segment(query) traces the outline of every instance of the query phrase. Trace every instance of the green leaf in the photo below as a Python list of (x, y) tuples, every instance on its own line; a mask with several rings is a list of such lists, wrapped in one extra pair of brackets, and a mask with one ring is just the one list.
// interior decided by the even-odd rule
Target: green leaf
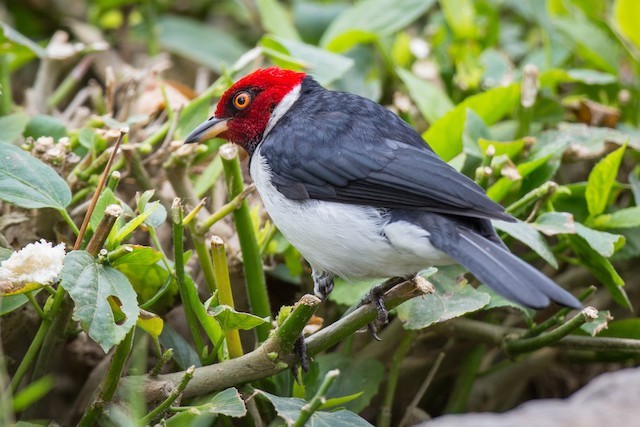
[[(90, 337), (100, 345), (105, 352), (122, 341), (131, 328), (135, 326), (139, 313), (136, 294), (126, 276), (114, 268), (100, 264), (88, 253), (84, 251), (72, 251), (66, 255), (64, 266), (61, 274), (62, 278), (61, 284), (69, 293), (75, 304), (74, 314)], [(114, 297), (126, 317), (120, 322), (116, 323), (113, 312), (108, 301), (109, 297)]]
[(587, 203), (590, 215), (594, 216), (603, 213), (607, 206), (612, 188), (615, 182), (616, 177), (625, 151), (626, 145), (624, 145), (608, 155), (597, 163), (589, 174), (585, 196)]
[(457, 264), (440, 268), (438, 272), (428, 279), (434, 286), (437, 292), (425, 296), (411, 299), (397, 307), (398, 316), (403, 323), (404, 329), (415, 330), (422, 329), (434, 324), (454, 318), (482, 309), (491, 301), (488, 294), (477, 291), (465, 281), (458, 283), (456, 279), (467, 270)]
[(218, 393), (211, 399), (209, 403), (199, 408), (213, 414), (220, 414), (236, 418), (245, 416), (247, 412), (246, 407), (238, 391), (234, 386)]
[[(362, 418), (352, 412), (345, 410), (339, 410), (334, 412), (316, 411), (310, 418), (307, 425), (317, 427), (333, 427), (337, 426), (344, 427), (372, 427), (372, 425)], [(297, 398), (280, 397), (261, 390), (255, 390), (255, 392), (269, 400), (274, 407), (279, 417), (283, 419), (287, 426), (292, 426), (299, 417), (302, 407), (308, 403), (305, 400)]]
[(55, 117), (46, 115), (36, 115), (30, 120), (24, 131), (24, 137), (32, 137), (36, 139), (41, 136), (48, 136), (52, 137), (57, 141), (61, 138), (67, 136), (67, 132), (63, 123)]
[(456, 37), (462, 39), (472, 39), (476, 37), (478, 32), (478, 28), (476, 20), (474, 5), (470, 0), (438, 0), (446, 21), (453, 31)]
[(26, 47), (30, 51), (38, 57), (41, 58), (48, 56), (46, 50), (28, 38), (9, 26), (5, 22), (0, 21), (0, 41), (4, 41), (7, 40), (15, 44)]
[(156, 190), (147, 190), (137, 198), (137, 206), (138, 212), (142, 212), (151, 211), (151, 214), (145, 218), (144, 223), (151, 227), (157, 228), (165, 222), (167, 215), (166, 209), (159, 201), (149, 202)]
[(105, 188), (99, 197), (94, 210), (90, 218), (90, 225), (91, 229), (95, 231), (103, 218), (107, 207), (113, 204), (119, 205), (120, 204), (112, 190), (109, 188)]
[(155, 210), (159, 208), (160, 204), (159, 202), (154, 202), (146, 205), (145, 210), (129, 221), (118, 231), (113, 241), (119, 243), (123, 240), (140, 226)]
[(338, 304), (349, 306), (353, 305), (359, 302), (366, 293), (373, 287), (382, 283), (380, 279), (376, 279), (355, 281), (347, 281), (337, 276), (334, 281), (334, 288), (329, 297), (330, 300)]
[(235, 329), (250, 330), (258, 326), (270, 322), (268, 317), (263, 318), (247, 313), (239, 312), (227, 305), (219, 305), (208, 309), (208, 314), (214, 317), (219, 323), (223, 330), (227, 331)]
[(495, 228), (505, 232), (528, 246), (532, 249), (542, 258), (555, 268), (557, 269), (558, 265), (553, 253), (542, 236), (540, 234), (533, 225), (518, 220), (517, 222), (496, 221), (491, 221)]
[(638, 25), (638, 16), (640, 16), (640, 3), (635, 0), (615, 0), (613, 8), (613, 20), (618, 30), (623, 36), (634, 44), (637, 49), (640, 49), (640, 28)]
[[(291, 66), (292, 60), (303, 66), (302, 68), (308, 69), (308, 73), (316, 78), (317, 81), (323, 85), (327, 85), (340, 78), (353, 66), (354, 62), (351, 58), (324, 50), (320, 48), (298, 41), (285, 39), (281, 37), (272, 37), (266, 36), (260, 41), (260, 45), (268, 49), (264, 52), (277, 64), (283, 66)], [(272, 55), (275, 51), (286, 56)]]
[(576, 228), (574, 219), (572, 214), (564, 212), (548, 212), (539, 216), (532, 225), (539, 231), (548, 236), (553, 236), (559, 234), (576, 234)]
[(52, 375), (47, 375), (47, 376), (40, 378), (29, 384), (22, 389), (15, 395), (12, 403), (14, 412), (20, 412), (31, 406), (49, 393), (54, 387), (56, 383)]
[(292, 18), (286, 8), (281, 4), (275, 0), (258, 0), (256, 2), (262, 25), (267, 31), (275, 35), (294, 40), (300, 40), (300, 37), (293, 23)]
[(164, 322), (162, 318), (155, 314), (144, 310), (140, 310), (140, 314), (135, 324), (150, 335), (155, 339), (159, 337), (163, 330), (164, 326)]
[(115, 261), (111, 262), (111, 267), (117, 267), (123, 264), (126, 264), (130, 266), (146, 266), (153, 265), (163, 257), (162, 253), (151, 247), (139, 245), (126, 245), (128, 251), (125, 255), (118, 257)]
[(339, 369), (343, 375), (339, 375), (332, 384), (326, 395), (327, 398), (337, 398), (362, 393), (359, 397), (348, 402), (344, 402), (343, 408), (358, 413), (368, 406), (372, 398), (377, 394), (379, 386), (385, 377), (385, 370), (383, 365), (375, 359), (355, 359), (338, 352), (316, 356), (315, 361), (318, 365), (318, 374), (312, 383), (305, 382), (307, 399), (311, 399), (316, 393), (322, 381), (330, 370)]
[(203, 197), (207, 192), (217, 181), (223, 172), (222, 162), (221, 157), (217, 156), (197, 175), (195, 182), (194, 190), (198, 197)]
[(10, 144), (0, 142), (0, 199), (24, 208), (40, 208), (49, 207), (60, 210), (64, 209), (71, 201), (71, 192), (66, 182), (50, 167), (21, 149)]
[(608, 322), (614, 318), (611, 315), (609, 310), (599, 310), (598, 313), (597, 318), (590, 321), (581, 325), (580, 329), (585, 332), (592, 336), (598, 335), (604, 330), (608, 329)]
[(174, 350), (174, 354), (173, 358), (180, 369), (185, 370), (190, 366), (200, 367), (201, 365), (198, 355), (190, 344), (172, 327), (170, 325), (166, 325), (159, 337), (160, 344), (166, 349), (171, 348)]
[(625, 241), (624, 235), (614, 234), (594, 230), (579, 223), (575, 223), (576, 233), (581, 237), (596, 251), (602, 256), (607, 258), (612, 256), (616, 250), (620, 249), (624, 245)]
[(340, 14), (331, 24), (322, 37), (319, 45), (332, 51), (341, 52), (349, 49), (359, 42), (372, 40), (376, 38), (390, 35), (407, 26), (423, 14), (434, 4), (436, 0), (365, 0), (357, 3)]
[(567, 36), (568, 39), (577, 44), (579, 54), (592, 64), (612, 74), (617, 74), (620, 55), (619, 45), (597, 26), (588, 21), (584, 18), (571, 18), (559, 17), (553, 20), (554, 26)]
[(221, 30), (211, 25), (204, 24), (193, 19), (170, 15), (165, 15), (158, 19), (159, 39), (160, 43), (164, 49), (187, 58), (195, 62), (206, 66), (219, 73), (222, 72), (223, 67), (231, 65), (247, 50), (245, 46), (227, 32)]
[[(15, 310), (28, 302), (27, 296), (23, 294), (14, 294), (16, 295), (4, 296), (0, 295), (0, 316), (7, 314)], [(39, 291), (35, 291), (34, 294), (37, 292)]]
[(627, 228), (640, 227), (640, 206), (633, 207), (619, 210), (611, 214), (605, 214), (597, 216), (592, 222), (591, 225), (599, 229), (622, 228)]
[(211, 106), (211, 97), (201, 97), (194, 100), (185, 106), (181, 112), (176, 126), (175, 137), (178, 138), (184, 138), (197, 126), (209, 117)]
[[(487, 191), (487, 196), (496, 201), (500, 201), (504, 198), (515, 183), (521, 181), (519, 180), (515, 181), (505, 176), (503, 176), (494, 183)], [(553, 154), (549, 154), (548, 156), (521, 163), (516, 166), (520, 177), (524, 178), (540, 167), (546, 164)]]
[(626, 338), (640, 340), (640, 318), (636, 317), (635, 318), (625, 319), (609, 322), (608, 327), (598, 335), (602, 337), (609, 337)]
[(186, 426), (195, 427), (203, 427), (213, 425), (215, 420), (215, 415), (224, 415), (237, 418), (243, 417), (248, 413), (245, 404), (236, 388), (232, 387), (218, 393), (206, 403), (202, 405), (191, 406), (192, 410), (184, 411), (166, 420), (167, 427), (182, 427)]
[(396, 68), (396, 72), (407, 88), (408, 93), (414, 101), (425, 119), (430, 123), (434, 123), (448, 112), (455, 107), (446, 93), (439, 87), (433, 83), (420, 79), (410, 72), (401, 68)]
[(17, 112), (15, 113), (0, 117), (0, 140), (9, 143), (13, 142), (22, 135), (29, 121), (29, 115), (24, 112)]
[(577, 235), (568, 235), (565, 237), (576, 254), (579, 258), (581, 264), (591, 272), (607, 289), (616, 303), (631, 310), (633, 309), (628, 297), (623, 289), (624, 281), (609, 261), (591, 247), (589, 243), (581, 237)]
[(520, 100), (520, 91), (518, 83), (505, 87), (498, 87), (479, 94), (468, 97), (445, 115), (434, 123), (422, 136), (440, 157), (448, 161), (462, 152), (463, 145), (462, 138), (463, 127), (459, 125), (465, 122), (466, 113), (467, 109), (471, 109), (488, 125), (495, 123), (506, 114), (514, 110)]
[(517, 303), (499, 294), (484, 283), (476, 289), (480, 292), (488, 294), (490, 298), (490, 302), (482, 309), (485, 310), (490, 310), (496, 308), (501, 308), (508, 307), (517, 309), (523, 313), (528, 320), (532, 320), (535, 315), (535, 310), (528, 308)]

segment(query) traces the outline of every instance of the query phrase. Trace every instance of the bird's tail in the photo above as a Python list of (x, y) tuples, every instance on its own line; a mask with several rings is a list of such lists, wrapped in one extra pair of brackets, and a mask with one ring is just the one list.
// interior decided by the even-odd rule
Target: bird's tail
[(568, 307), (579, 309), (583, 306), (576, 298), (542, 273), (513, 254), (504, 247), (471, 230), (459, 228), (459, 241), (455, 244), (440, 244), (438, 248), (464, 266), (480, 280), (505, 297), (528, 307), (537, 309), (545, 307), (552, 301)]

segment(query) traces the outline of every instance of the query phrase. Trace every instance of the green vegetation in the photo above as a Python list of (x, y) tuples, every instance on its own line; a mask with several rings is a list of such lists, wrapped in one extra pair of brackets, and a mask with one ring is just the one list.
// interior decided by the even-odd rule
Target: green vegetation
[[(566, 395), (598, 373), (640, 362), (640, 276), (635, 274), (640, 255), (640, 5), (636, 0), (362, 0), (358, 1), (270, 0), (78, 0), (42, 2), (7, 2), (0, 11), (0, 260), (0, 319), (0, 425), (50, 419), (63, 425), (284, 425), (407, 425), (445, 413), (504, 410), (534, 398)], [(182, 138), (208, 116), (219, 95), (236, 79), (254, 69), (273, 64), (310, 73), (325, 86), (361, 94), (391, 108), (420, 132), (442, 159), (474, 179), (519, 222), (494, 222), (509, 247), (589, 305), (580, 314), (555, 306), (537, 313), (501, 298), (456, 265), (424, 272), (425, 281), (400, 284), (386, 296), (392, 319), (375, 343), (368, 334), (355, 334), (376, 316), (374, 307), (352, 308), (373, 283), (338, 283), (328, 303), (306, 294), (312, 290), (309, 267), (269, 221), (241, 166), (244, 155), (219, 139), (200, 146), (182, 146)], [(312, 362), (309, 372), (300, 372), (292, 350), (304, 330)], [(63, 264), (59, 244), (68, 251)]]

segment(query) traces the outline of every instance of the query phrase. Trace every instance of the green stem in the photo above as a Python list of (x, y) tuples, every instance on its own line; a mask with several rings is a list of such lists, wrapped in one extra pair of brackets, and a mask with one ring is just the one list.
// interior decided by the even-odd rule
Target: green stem
[(43, 319), (47, 316), (41, 307), (35, 299), (32, 293), (33, 292), (27, 292), (25, 295), (38, 314), (41, 319)]
[(194, 307), (201, 304), (199, 299), (195, 293), (195, 289), (191, 289), (186, 282), (185, 278), (184, 263), (183, 232), (183, 209), (179, 199), (175, 199), (172, 207), (173, 233), (174, 261), (175, 275), (188, 324), (199, 358), (204, 361), (204, 345), (201, 338), (197, 320), (194, 311)]
[[(224, 242), (218, 235), (211, 238), (211, 251), (214, 268), (215, 280), (218, 287), (218, 296), (220, 304), (229, 306), (235, 309), (230, 281)], [(243, 355), (243, 351), (238, 330), (232, 329), (225, 332), (229, 355), (232, 359)]]
[(326, 402), (326, 395), (331, 385), (341, 372), (337, 369), (328, 371), (323, 381), (311, 401), (310, 401), (301, 408), (300, 415), (293, 425), (293, 427), (304, 427), (307, 422), (319, 407)]
[(147, 149), (142, 147), (153, 147), (159, 144), (163, 141), (169, 130), (170, 126), (170, 122), (167, 121), (162, 125), (151, 135), (141, 142), (139, 147), (146, 150)]
[(587, 307), (567, 322), (558, 327), (550, 332), (544, 333), (534, 337), (510, 340), (507, 340), (504, 345), (505, 350), (510, 354), (514, 354), (530, 352), (549, 345), (558, 341), (578, 328), (583, 324), (594, 320), (597, 316), (597, 310)]
[[(208, 315), (199, 297), (195, 286), (190, 280), (187, 284), (184, 269), (183, 252), (184, 254), (183, 243), (184, 226), (182, 206), (179, 199), (176, 199), (172, 207), (172, 218), (174, 222), (174, 262), (178, 286), (190, 329), (194, 335), (194, 344), (198, 339), (200, 347), (196, 343), (196, 347), (200, 353), (201, 361), (205, 362), (212, 359), (202, 352), (204, 349), (197, 325), (199, 323), (212, 344), (214, 348), (220, 343), (223, 337), (221, 328), (217, 321)], [(211, 357), (215, 354), (212, 348), (210, 353)]]
[(11, 81), (10, 80), (10, 76), (9, 59), (7, 54), (0, 54), (0, 116), (10, 114), (13, 108)]
[(189, 382), (193, 378), (193, 374), (195, 370), (195, 366), (191, 365), (185, 372), (179, 384), (169, 395), (166, 399), (150, 412), (139, 421), (143, 425), (153, 425), (168, 409), (171, 405), (180, 395), (184, 390)]
[(135, 326), (127, 334), (124, 339), (116, 348), (105, 376), (99, 387), (98, 395), (89, 407), (78, 424), (79, 427), (90, 427), (95, 425), (103, 411), (105, 406), (110, 402), (117, 388), (127, 360), (132, 348), (133, 338), (135, 331)]
[(196, 229), (199, 234), (203, 234), (211, 228), (211, 226), (237, 209), (241, 207), (243, 202), (249, 194), (255, 190), (255, 185), (252, 184), (246, 188), (239, 194), (234, 197), (231, 201), (221, 207), (215, 212), (199, 224)]
[[(564, 322), (565, 316), (574, 309), (567, 307), (563, 307), (562, 309), (558, 310), (555, 314), (539, 324), (531, 328), (522, 338), (528, 338), (539, 335), (541, 333), (551, 328)], [(585, 290), (578, 298), (580, 301), (584, 301), (592, 294), (598, 289), (594, 286), (591, 286)]]
[(169, 273), (164, 283), (160, 289), (148, 300), (139, 306), (141, 309), (148, 310), (169, 290), (171, 282), (172, 275)]
[(393, 403), (399, 377), (401, 364), (410, 348), (415, 336), (415, 331), (406, 331), (399, 345), (392, 358), (390, 370), (388, 376), (384, 399), (379, 411), (377, 423), (378, 427), (388, 427), (391, 425), (392, 411)]
[(549, 181), (537, 188), (524, 195), (524, 196), (506, 208), (506, 212), (516, 215), (525, 209), (525, 208), (539, 199), (550, 195), (554, 193), (558, 187), (557, 183)]
[(209, 290), (213, 294), (217, 288), (213, 264), (210, 257), (209, 252), (202, 235), (197, 234), (194, 224), (191, 222), (192, 242), (198, 257), (199, 264)]
[(474, 347), (466, 357), (465, 357), (444, 411), (447, 414), (464, 412), (466, 406), (467, 400), (478, 373), (479, 368), (486, 350), (486, 345), (480, 344)]
[(68, 213), (65, 209), (59, 209), (58, 211), (62, 216), (65, 221), (69, 226), (77, 237), (78, 233), (79, 235), (79, 230), (77, 226), (72, 219)]
[[(22, 380), (33, 362), (36, 358), (39, 350), (43, 342), (52, 323), (52, 320), (48, 315), (42, 322), (33, 340), (26, 353), (23, 357), (19, 365), (10, 382), (10, 387), (13, 394), (15, 394)], [(55, 296), (53, 304), (55, 305), (56, 301)]]
[(163, 367), (172, 359), (174, 354), (174, 351), (171, 347), (164, 352), (156, 364), (152, 369), (149, 374), (150, 377), (157, 377)]
[(74, 68), (50, 96), (46, 103), (51, 110), (56, 107), (61, 103), (77, 89), (84, 76), (88, 70), (94, 58), (94, 57), (90, 55), (84, 57)]
[[(248, 204), (245, 199), (237, 210), (233, 211), (234, 219), (243, 257), (243, 264), (249, 300), (253, 314), (263, 317), (271, 317), (271, 311), (263, 268), (262, 259), (250, 213)], [(234, 144), (229, 143), (220, 147), (219, 154), (222, 160), (229, 197), (234, 198), (243, 192), (243, 178), (239, 160), (237, 148)], [(264, 341), (269, 337), (270, 324), (261, 324), (256, 329), (259, 343)]]

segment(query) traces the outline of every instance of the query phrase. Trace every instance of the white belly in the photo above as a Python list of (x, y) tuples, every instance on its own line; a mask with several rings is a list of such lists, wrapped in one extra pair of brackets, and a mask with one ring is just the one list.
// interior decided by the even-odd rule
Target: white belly
[(264, 158), (257, 149), (252, 158), (250, 172), (267, 211), (275, 224), (292, 245), (298, 249), (316, 271), (334, 274), (347, 279), (380, 278), (411, 275), (434, 265), (443, 265), (453, 263), (452, 259), (432, 246), (428, 238), (428, 231), (407, 222), (389, 222), (388, 216), (377, 209), (370, 207), (312, 200), (298, 201), (286, 199), (270, 182), (271, 172)]

